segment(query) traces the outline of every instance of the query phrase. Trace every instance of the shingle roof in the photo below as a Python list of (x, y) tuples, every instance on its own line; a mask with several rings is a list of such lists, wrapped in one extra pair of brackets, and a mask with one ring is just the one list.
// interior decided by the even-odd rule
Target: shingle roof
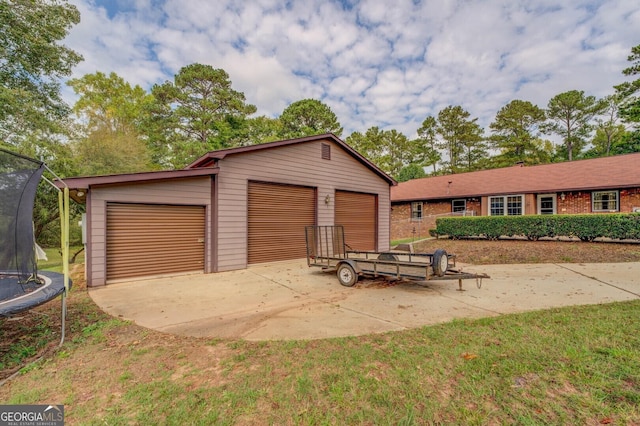
[(524, 166), (518, 165), (505, 168), (423, 178), (400, 183), (391, 189), (391, 202), (482, 196), (530, 193), (546, 193), (568, 191), (595, 190), (640, 187), (640, 153), (534, 166)]

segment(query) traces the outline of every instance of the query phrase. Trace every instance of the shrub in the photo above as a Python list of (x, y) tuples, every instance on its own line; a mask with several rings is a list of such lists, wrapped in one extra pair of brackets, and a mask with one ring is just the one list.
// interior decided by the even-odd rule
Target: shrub
[(436, 234), (441, 235), (448, 235), (452, 238), (479, 237), (490, 239), (496, 239), (502, 236), (510, 237), (515, 236), (522, 236), (534, 241), (544, 237), (554, 237), (558, 236), (571, 237), (576, 237), (583, 241), (592, 241), (596, 238), (627, 239), (633, 239), (640, 240), (640, 214), (632, 213), (630, 214), (595, 214), (573, 215), (543, 215), (509, 216), (455, 217), (437, 218), (436, 223)]

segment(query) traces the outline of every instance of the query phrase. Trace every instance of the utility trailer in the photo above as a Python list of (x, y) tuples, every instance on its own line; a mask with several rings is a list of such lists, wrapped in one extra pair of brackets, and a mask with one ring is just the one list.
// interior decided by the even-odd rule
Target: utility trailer
[(491, 278), (485, 274), (467, 273), (455, 267), (455, 255), (446, 253), (446, 250), (439, 249), (432, 253), (417, 253), (398, 251), (379, 252), (351, 250), (344, 238), (344, 228), (340, 225), (333, 226), (305, 226), (307, 255), (306, 255), (308, 267), (320, 267), (324, 270), (335, 270), (340, 284), (349, 287), (354, 286), (361, 276), (370, 277), (386, 277), (421, 281), (432, 280), (458, 280), (459, 287), (458, 291), (462, 291), (462, 279), (475, 279), (477, 287), (481, 287), (483, 278)]

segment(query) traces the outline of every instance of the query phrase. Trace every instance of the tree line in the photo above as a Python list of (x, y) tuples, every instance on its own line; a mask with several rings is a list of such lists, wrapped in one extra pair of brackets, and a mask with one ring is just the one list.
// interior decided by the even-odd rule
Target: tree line
[[(259, 115), (256, 107), (248, 102), (243, 93), (234, 89), (225, 70), (197, 63), (184, 66), (173, 78), (148, 90), (132, 85), (116, 74), (98, 72), (65, 81), (78, 96), (75, 105), (66, 105), (61, 96), (61, 84), (83, 57), (60, 43), (80, 20), (78, 9), (64, 1), (30, 0), (0, 0), (0, 146), (44, 160), (61, 176), (97, 175), (181, 168), (208, 151), (330, 132), (342, 137), (343, 129), (337, 117), (327, 105), (317, 99), (305, 99), (290, 103), (277, 118)], [(430, 174), (455, 173), (512, 165), (516, 163), (537, 164), (619, 154), (640, 151), (640, 82), (639, 78), (615, 86), (611, 95), (599, 100), (575, 89), (555, 95), (543, 109), (526, 100), (513, 100), (499, 110), (487, 131), (461, 105), (452, 105), (425, 119), (412, 139), (394, 129), (386, 130), (375, 127), (346, 136), (346, 142), (390, 175), (402, 181)], [(43, 232), (48, 223), (55, 221), (54, 197), (40, 194), (36, 214), (36, 233)], [(631, 49), (630, 66), (621, 71), (626, 76), (640, 75), (640, 48), (640, 44)], [(562, 143), (555, 144), (544, 136), (553, 136)]]

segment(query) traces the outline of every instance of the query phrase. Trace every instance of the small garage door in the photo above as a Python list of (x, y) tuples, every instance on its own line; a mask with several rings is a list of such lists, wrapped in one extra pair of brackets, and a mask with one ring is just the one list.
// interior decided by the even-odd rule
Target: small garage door
[(306, 256), (305, 226), (315, 225), (316, 209), (316, 192), (314, 188), (290, 185), (286, 185), (258, 182), (249, 182), (248, 187), (248, 263), (251, 264), (283, 260), (303, 258)]
[(344, 225), (345, 241), (353, 250), (376, 250), (377, 225), (376, 204), (376, 194), (367, 194), (344, 191), (336, 191), (335, 198), (335, 225)]
[(125, 204), (107, 203), (107, 280), (111, 280), (176, 273), (204, 271), (205, 208), (200, 206), (151, 205), (139, 204)]

